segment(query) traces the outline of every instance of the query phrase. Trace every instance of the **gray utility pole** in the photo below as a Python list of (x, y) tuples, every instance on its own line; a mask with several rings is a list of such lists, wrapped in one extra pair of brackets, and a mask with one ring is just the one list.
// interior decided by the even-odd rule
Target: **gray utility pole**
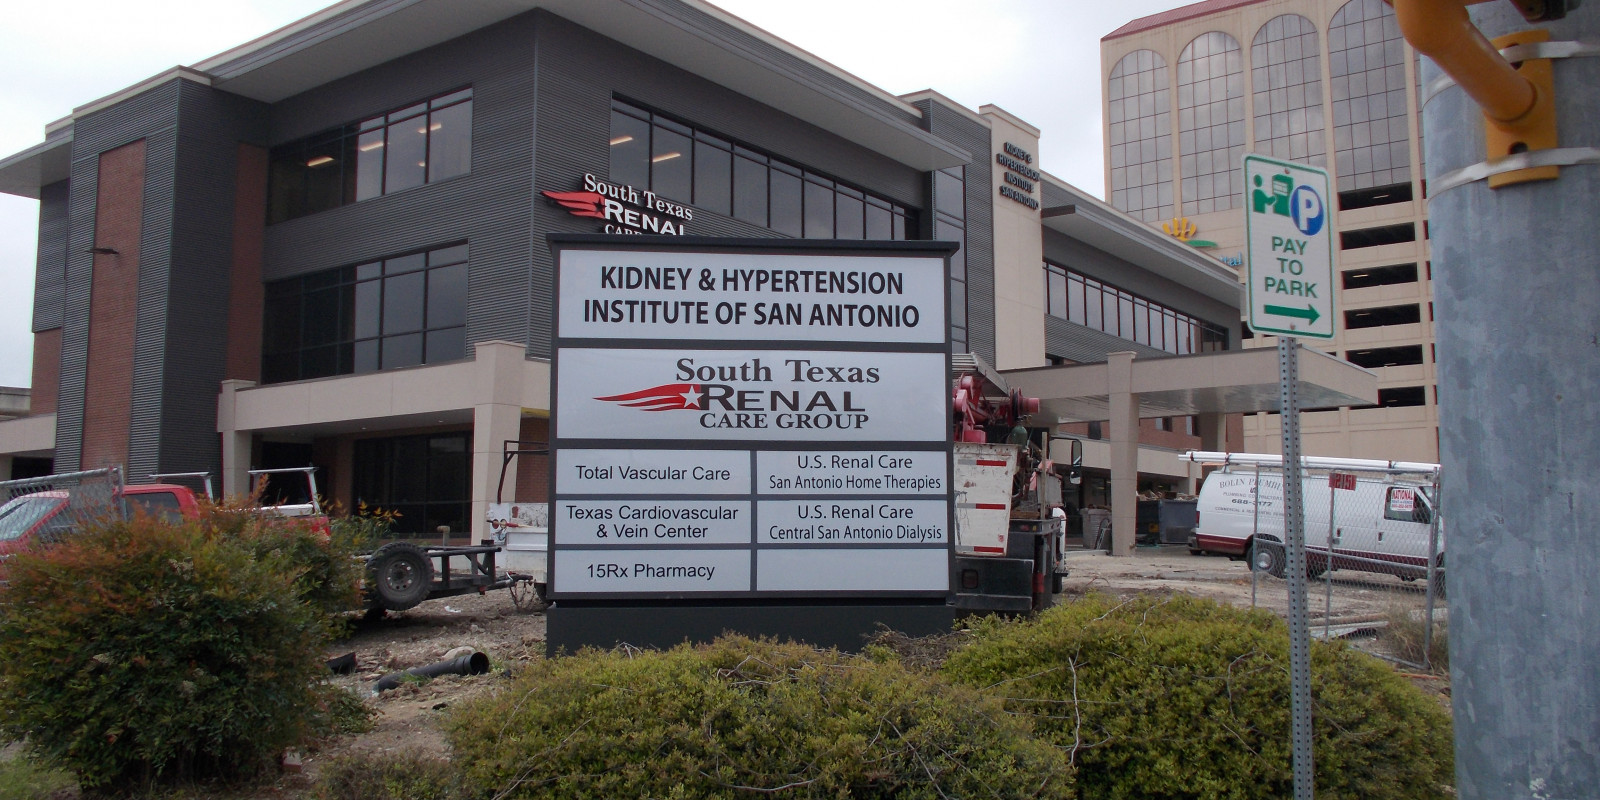
[[(1476, 177), (1488, 169), (1458, 172), (1486, 161), (1483, 113), (1459, 86), (1449, 86), (1425, 101), (1423, 126), (1429, 184), (1444, 507), (1457, 786), (1463, 800), (1595, 798), (1600, 795), (1600, 424), (1600, 152), (1600, 11), (1600, 0), (1586, 0), (1563, 19), (1530, 24), (1507, 2), (1470, 6), (1472, 19), (1488, 38), (1539, 27), (1550, 31), (1550, 43), (1534, 51), (1552, 58), (1559, 141), (1554, 148), (1525, 153), (1530, 165), (1561, 164), (1558, 178), (1492, 188)], [(1441, 71), (1428, 60), (1421, 76), (1425, 95), (1439, 88)], [(1509, 57), (1514, 63), (1534, 55), (1525, 49)]]

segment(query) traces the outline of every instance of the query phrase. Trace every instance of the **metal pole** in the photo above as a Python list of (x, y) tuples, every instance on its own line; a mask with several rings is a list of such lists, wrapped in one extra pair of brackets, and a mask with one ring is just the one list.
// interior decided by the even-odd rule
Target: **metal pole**
[(1326, 558), (1324, 575), (1325, 591), (1324, 630), (1324, 641), (1329, 641), (1331, 634), (1331, 581), (1333, 569), (1333, 547), (1336, 497), (1338, 491), (1330, 481), (1328, 490), (1329, 494), (1329, 509), (1328, 528), (1326, 538)]
[(1280, 414), (1283, 452), (1285, 517), (1286, 521), (1285, 566), (1289, 597), (1290, 658), (1293, 786), (1295, 800), (1312, 800), (1314, 792), (1311, 703), (1310, 640), (1307, 615), (1306, 574), (1299, 419), (1299, 405), (1297, 393), (1299, 341), (1293, 337), (1278, 336), (1278, 348), (1280, 372)]
[[(1520, 800), (1595, 797), (1600, 778), (1600, 589), (1600, 537), (1593, 534), (1600, 507), (1594, 479), (1600, 472), (1600, 316), (1600, 252), (1595, 229), (1600, 213), (1600, 169), (1591, 162), (1560, 167), (1559, 178), (1492, 189), (1482, 180), (1450, 185), (1448, 178), (1487, 160), (1482, 111), (1460, 89), (1447, 87), (1427, 100), (1423, 110), (1432, 246), (1432, 298), (1435, 302), (1441, 474), (1449, 476), (1450, 524), (1441, 530), (1448, 590), (1450, 663), (1455, 742), (1456, 789), (1461, 800)], [(1600, 59), (1584, 51), (1600, 38), (1600, 2), (1569, 3), (1566, 18), (1532, 26), (1550, 31), (1549, 52), (1576, 56), (1550, 60), (1561, 139), (1557, 148), (1528, 155), (1581, 154), (1600, 145)], [(1530, 27), (1512, 2), (1468, 5), (1473, 20), (1490, 39)], [(1433, 86), (1441, 73), (1425, 58), (1421, 85)]]
[(1259, 580), (1259, 576), (1255, 560), (1255, 553), (1257, 538), (1259, 531), (1259, 517), (1260, 505), (1259, 501), (1261, 477), (1261, 466), (1258, 462), (1255, 466), (1255, 480), (1253, 486), (1254, 495), (1253, 512), (1253, 525), (1250, 550), (1248, 554), (1251, 579), (1252, 595), (1252, 608), (1257, 608), (1257, 591)]
[(1432, 507), (1432, 515), (1429, 533), (1427, 571), (1425, 593), (1424, 643), (1422, 659), (1424, 669), (1431, 669), (1431, 649), (1436, 599), (1435, 578), (1437, 566), (1438, 546), (1438, 535), (1440, 524), (1439, 498), (1440, 494), (1439, 480), (1436, 476), (1433, 486)]

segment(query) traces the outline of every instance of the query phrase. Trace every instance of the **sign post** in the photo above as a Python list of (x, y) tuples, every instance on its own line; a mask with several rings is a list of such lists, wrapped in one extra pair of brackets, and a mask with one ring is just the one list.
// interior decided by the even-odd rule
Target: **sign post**
[(1314, 791), (1313, 776), (1309, 641), (1306, 589), (1307, 567), (1304, 537), (1303, 492), (1297, 387), (1299, 337), (1332, 339), (1335, 326), (1329, 179), (1325, 170), (1251, 154), (1244, 157), (1249, 323), (1253, 331), (1277, 334), (1280, 369), (1280, 418), (1284, 459), (1285, 555), (1289, 605), (1293, 783), (1295, 800), (1311, 800)]

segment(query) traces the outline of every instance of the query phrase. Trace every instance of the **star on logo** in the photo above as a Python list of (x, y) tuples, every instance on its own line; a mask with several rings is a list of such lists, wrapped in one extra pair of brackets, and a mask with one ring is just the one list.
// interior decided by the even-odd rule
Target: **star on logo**
[(680, 393), (684, 400), (684, 407), (687, 409), (691, 408), (696, 410), (700, 408), (699, 400), (704, 394), (698, 391), (696, 385), (690, 385), (686, 391)]

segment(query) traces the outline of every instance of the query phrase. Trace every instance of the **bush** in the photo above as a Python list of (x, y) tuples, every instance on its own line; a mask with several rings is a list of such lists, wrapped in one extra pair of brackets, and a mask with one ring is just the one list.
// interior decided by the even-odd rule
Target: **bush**
[[(1092, 595), (1023, 623), (978, 622), (974, 642), (944, 663), (944, 675), (1003, 697), (1009, 709), (1033, 717), (1041, 734), (1070, 754), (1085, 798), (1283, 798), (1292, 793), (1287, 629), (1269, 612), (1239, 610), (1187, 596), (1143, 597), (1125, 601), (1103, 595)], [(1452, 777), (1451, 723), (1442, 710), (1384, 664), (1340, 644), (1313, 643), (1314, 780), (1318, 798), (1443, 798)]]
[(461, 774), (449, 761), (419, 752), (408, 752), (376, 754), (365, 753), (333, 757), (321, 766), (315, 791), (317, 800), (468, 800), (474, 795), (465, 783)]
[(22, 739), (48, 765), (70, 769), (87, 789), (211, 778), (236, 779), (254, 774), (312, 730), (334, 725), (346, 706), (320, 680), (326, 672), (322, 650), (330, 635), (331, 617), (321, 607), (346, 590), (323, 582), (350, 558), (330, 552), (320, 536), (301, 523), (212, 508), (197, 519), (174, 525), (145, 516), (90, 528), (59, 547), (16, 555), (7, 565), (9, 585), (0, 590), (0, 732)]
[(589, 652), (534, 664), (503, 694), (478, 701), (457, 713), (447, 726), (455, 760), (474, 786), (494, 791), (496, 797), (545, 798), (708, 798), (777, 795), (798, 798), (1072, 797), (1071, 774), (1060, 752), (1029, 737), (1028, 728), (981, 694), (899, 666), (805, 647), (731, 637), (703, 647), (680, 646), (668, 652)]
[(1442, 619), (1434, 623), (1431, 639), (1427, 635), (1427, 626), (1423, 620), (1421, 613), (1404, 604), (1394, 604), (1383, 612), (1386, 623), (1379, 636), (1379, 641), (1388, 648), (1394, 657), (1417, 664), (1427, 663), (1432, 671), (1447, 674), (1449, 667), (1448, 636), (1448, 624)]

